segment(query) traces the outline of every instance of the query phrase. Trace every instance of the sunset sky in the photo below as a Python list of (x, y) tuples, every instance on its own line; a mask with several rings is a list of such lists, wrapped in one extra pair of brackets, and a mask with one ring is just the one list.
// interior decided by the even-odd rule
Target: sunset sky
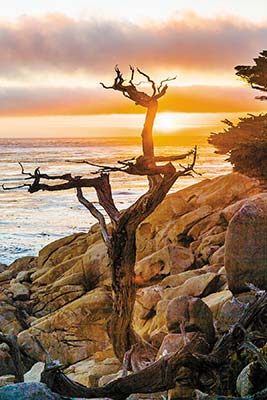
[[(38, 131), (43, 132), (54, 123), (62, 130), (68, 121), (75, 132), (75, 116), (88, 116), (88, 125), (96, 121), (90, 115), (129, 113), (139, 113), (145, 111), (116, 93), (102, 89), (98, 82), (112, 83), (114, 65), (118, 64), (127, 77), (129, 64), (140, 67), (157, 80), (176, 75), (176, 81), (172, 82), (168, 93), (161, 103), (160, 110), (164, 112), (200, 113), (207, 112), (258, 112), (266, 109), (266, 104), (254, 100), (256, 93), (234, 76), (234, 66), (240, 64), (251, 64), (260, 51), (267, 48), (267, 13), (265, 0), (255, 0), (249, 3), (242, 0), (198, 0), (168, 0), (162, 1), (139, 0), (122, 2), (114, 0), (11, 0), (7, 2), (1, 1), (0, 34), (0, 137), (31, 135)], [(73, 120), (65, 119), (72, 115)], [(81, 119), (85, 125), (87, 119)]]

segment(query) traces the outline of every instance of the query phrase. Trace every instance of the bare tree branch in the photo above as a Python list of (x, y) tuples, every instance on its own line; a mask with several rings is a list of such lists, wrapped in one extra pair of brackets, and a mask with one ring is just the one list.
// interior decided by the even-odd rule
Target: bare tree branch
[(152, 87), (153, 91), (152, 97), (154, 97), (156, 93), (156, 85), (154, 81), (149, 77), (150, 76), (146, 74), (138, 68), (137, 69), (137, 70), (139, 73), (140, 74), (147, 78), (148, 82), (150, 82)]
[(99, 223), (101, 228), (101, 232), (103, 240), (108, 246), (109, 242), (109, 235), (108, 235), (106, 223), (104, 217), (100, 211), (89, 201), (84, 197), (81, 186), (76, 189), (77, 191), (77, 197), (80, 203), (86, 207), (93, 216), (97, 219)]
[(174, 77), (165, 79), (160, 82), (160, 84), (157, 89), (158, 91), (159, 93), (163, 85), (163, 83), (171, 81), (176, 79), (178, 77), (176, 76)]
[(116, 90), (122, 92), (124, 96), (135, 102), (136, 104), (147, 108), (152, 100), (157, 100), (161, 97), (164, 96), (167, 90), (168, 86), (166, 85), (163, 86), (163, 83), (176, 79), (176, 77), (170, 78), (165, 79), (161, 81), (157, 88), (155, 81), (150, 78), (150, 76), (138, 68), (135, 68), (140, 75), (144, 76), (151, 85), (152, 89), (152, 95), (148, 95), (147, 93), (137, 90), (136, 86), (140, 84), (134, 84), (133, 82), (135, 70), (134, 67), (130, 66), (131, 76), (128, 84), (124, 82), (126, 82), (120, 70), (116, 64), (115, 69), (116, 74), (113, 85), (106, 85), (102, 82), (100, 82), (103, 88)]

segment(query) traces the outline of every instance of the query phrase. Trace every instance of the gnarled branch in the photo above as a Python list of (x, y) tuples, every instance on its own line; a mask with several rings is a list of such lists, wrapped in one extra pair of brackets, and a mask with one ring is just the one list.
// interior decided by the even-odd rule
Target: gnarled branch
[(135, 72), (135, 67), (130, 66), (131, 75), (128, 85), (124, 78), (122, 73), (116, 64), (115, 69), (116, 74), (113, 85), (108, 86), (101, 82), (100, 83), (103, 88), (116, 90), (122, 92), (124, 96), (135, 102), (136, 105), (140, 105), (147, 108), (153, 100), (155, 101), (164, 96), (168, 88), (166, 83), (163, 87), (163, 83), (171, 81), (176, 79), (176, 76), (172, 78), (168, 78), (161, 81), (159, 85), (157, 86), (154, 80), (152, 80), (150, 76), (138, 68), (136, 70), (140, 75), (144, 76), (151, 85), (152, 91), (152, 95), (148, 95), (147, 93), (136, 89), (139, 84), (134, 84), (133, 80)]
[(98, 220), (99, 224), (100, 224), (102, 237), (104, 242), (108, 245), (109, 241), (109, 237), (105, 220), (103, 214), (94, 206), (92, 202), (89, 201), (84, 197), (81, 186), (76, 189), (77, 191), (77, 197), (80, 203), (85, 206), (94, 217)]

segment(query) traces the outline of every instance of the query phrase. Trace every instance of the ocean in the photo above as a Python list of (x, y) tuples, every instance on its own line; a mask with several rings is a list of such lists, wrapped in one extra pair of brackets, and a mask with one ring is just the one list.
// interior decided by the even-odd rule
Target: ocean
[[(75, 232), (87, 232), (91, 225), (96, 222), (86, 209), (78, 203), (73, 190), (62, 192), (41, 192), (29, 194), (25, 188), (8, 191), (0, 190), (0, 263), (9, 264), (17, 258), (28, 255), (37, 255), (39, 250), (48, 243)], [(0, 183), (10, 187), (22, 184), (24, 179), (18, 161), (22, 162), (26, 171), (32, 172), (36, 167), (40, 167), (42, 172), (53, 174), (62, 174), (70, 171), (73, 175), (81, 175), (89, 177), (94, 168), (87, 165), (74, 163), (80, 160), (89, 160), (97, 164), (113, 165), (119, 160), (129, 159), (140, 154), (140, 138), (137, 136), (119, 137), (95, 137), (84, 138), (0, 139)], [(184, 128), (182, 132), (176, 132), (169, 131), (155, 137), (155, 150), (158, 155), (171, 155), (184, 153), (191, 149), (194, 144), (198, 145), (198, 154), (196, 169), (202, 176), (180, 178), (171, 190), (175, 191), (202, 180), (231, 172), (231, 165), (225, 161), (225, 156), (220, 156), (214, 153), (214, 148), (207, 143), (207, 138), (210, 128)], [(136, 177), (114, 172), (111, 177), (114, 198), (119, 209), (125, 208), (139, 197), (147, 189), (147, 182), (145, 177)], [(91, 202), (97, 200), (93, 189), (87, 189), (83, 191)]]

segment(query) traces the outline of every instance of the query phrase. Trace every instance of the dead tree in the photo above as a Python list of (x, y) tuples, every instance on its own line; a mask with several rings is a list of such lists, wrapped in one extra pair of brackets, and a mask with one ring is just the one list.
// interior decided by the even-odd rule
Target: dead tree
[[(41, 191), (59, 191), (71, 189), (76, 189), (78, 199), (98, 221), (101, 227), (102, 236), (108, 250), (112, 276), (113, 302), (113, 311), (109, 323), (109, 333), (116, 356), (122, 361), (125, 353), (136, 343), (141, 340), (134, 331), (132, 325), (133, 310), (136, 296), (135, 275), (134, 268), (136, 256), (136, 231), (138, 226), (145, 218), (151, 214), (162, 201), (175, 182), (179, 177), (191, 175), (194, 170), (197, 152), (196, 148), (186, 154), (168, 157), (158, 157), (154, 156), (153, 131), (153, 126), (157, 111), (158, 101), (166, 92), (168, 87), (166, 82), (176, 78), (168, 78), (160, 82), (158, 86), (148, 75), (137, 68), (137, 72), (151, 85), (152, 94), (148, 94), (137, 89), (137, 84), (134, 84), (135, 69), (130, 66), (131, 78), (127, 83), (120, 70), (116, 66), (115, 71), (116, 75), (112, 86), (101, 85), (106, 89), (111, 89), (122, 92), (125, 97), (146, 108), (146, 116), (142, 134), (142, 155), (134, 159), (119, 161), (117, 166), (105, 166), (92, 164), (98, 167), (97, 176), (93, 178), (86, 178), (69, 174), (53, 176), (42, 173), (38, 167), (33, 174), (25, 172), (22, 165), (22, 172), (31, 183), (24, 183), (30, 193)], [(119, 211), (115, 204), (109, 179), (109, 173), (118, 171), (133, 175), (142, 175), (148, 177), (149, 186), (148, 191), (127, 209)], [(108, 231), (104, 216), (83, 194), (83, 188), (94, 188), (100, 205), (103, 207), (111, 222), (111, 230)], [(192, 162), (186, 166), (180, 165), (178, 172), (171, 161), (183, 159), (192, 153)], [(84, 160), (85, 164), (93, 165), (88, 161)], [(58, 181), (52, 184), (51, 180)]]

